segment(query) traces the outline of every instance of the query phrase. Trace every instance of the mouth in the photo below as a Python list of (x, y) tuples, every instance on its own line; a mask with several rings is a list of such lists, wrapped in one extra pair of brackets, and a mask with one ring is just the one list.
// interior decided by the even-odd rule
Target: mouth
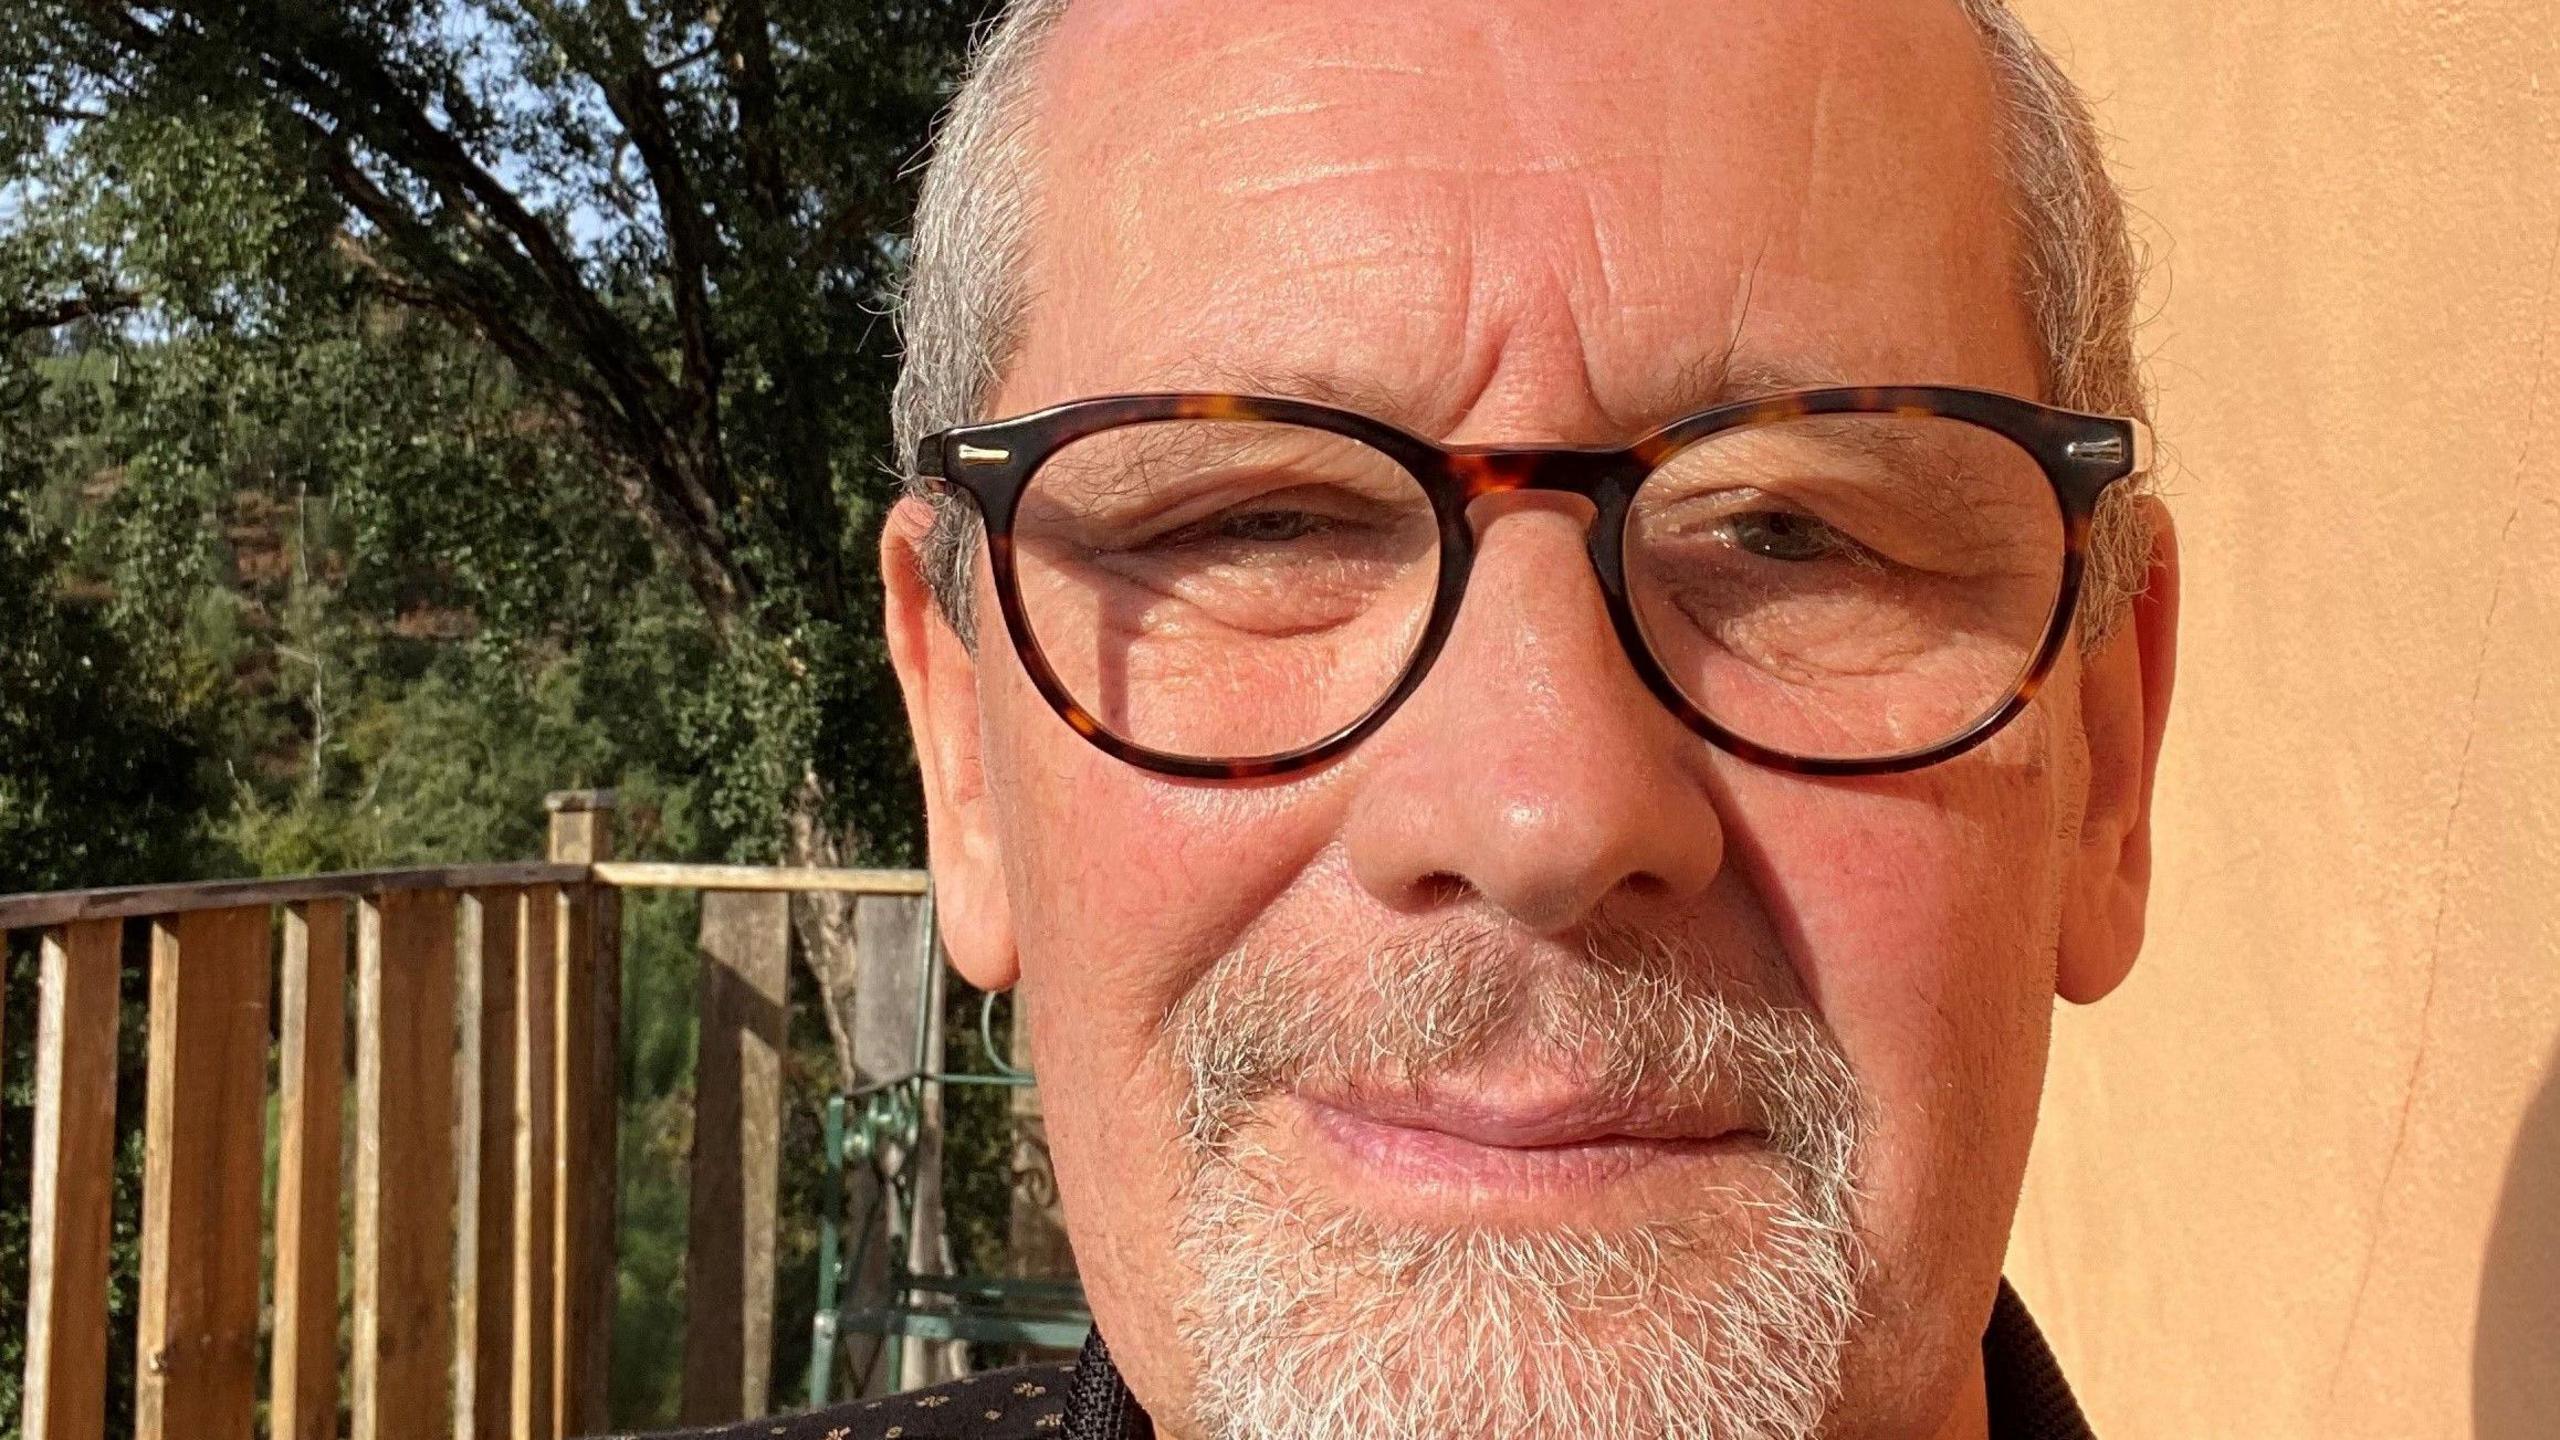
[(1768, 1137), (1742, 1114), (1716, 1108), (1619, 1102), (1581, 1088), (1473, 1086), (1387, 1094), (1351, 1092), (1293, 1097), (1315, 1146), (1351, 1186), (1392, 1209), (1420, 1206), (1443, 1219), (1452, 1206), (1547, 1223), (1630, 1204), (1646, 1210), (1640, 1191), (1664, 1201), (1687, 1189), (1693, 1204), (1701, 1170), (1761, 1152)]

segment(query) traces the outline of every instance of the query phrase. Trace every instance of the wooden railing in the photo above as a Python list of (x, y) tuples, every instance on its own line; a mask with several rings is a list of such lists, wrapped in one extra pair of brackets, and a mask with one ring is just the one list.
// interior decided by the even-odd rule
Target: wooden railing
[[(605, 1431), (614, 1292), (621, 887), (679, 885), (769, 903), (707, 910), (686, 1408), (718, 1418), (761, 1406), (770, 1341), (774, 1141), (787, 891), (918, 896), (918, 873), (639, 865), (614, 861), (608, 796), (554, 795), (547, 861), (0, 897), (0, 930), (41, 933), (24, 1433), (28, 1440), (99, 1440), (104, 1434), (120, 977), (128, 925), (148, 927), (149, 986), (135, 1416), (145, 1440), (248, 1440), (264, 1397), (268, 1434), (280, 1440), (353, 1440), (553, 1439)], [(270, 1359), (261, 1371), (261, 1254), (273, 1255)], [(276, 1188), (271, 1220), (262, 1205), (273, 1058)], [(349, 1354), (340, 1368), (341, 1263), (350, 1277)], [(712, 933), (735, 923), (762, 928), (733, 944)]]

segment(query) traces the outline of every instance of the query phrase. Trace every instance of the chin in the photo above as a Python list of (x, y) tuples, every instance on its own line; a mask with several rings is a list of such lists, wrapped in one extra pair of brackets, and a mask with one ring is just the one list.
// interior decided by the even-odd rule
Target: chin
[(1201, 1171), (1177, 1241), (1194, 1286), (1179, 1325), (1198, 1378), (1191, 1429), (1204, 1440), (1422, 1440), (1482, 1436), (1537, 1440), (1807, 1440), (1822, 1434), (1844, 1391), (1844, 1361), (1861, 1318), (1866, 1249), (1838, 1195), (1707, 1195), (1663, 1218), (1489, 1226), (1462, 1212), (1437, 1221), (1360, 1204), (1333, 1190), (1282, 1180), (1303, 1170), (1250, 1143)]

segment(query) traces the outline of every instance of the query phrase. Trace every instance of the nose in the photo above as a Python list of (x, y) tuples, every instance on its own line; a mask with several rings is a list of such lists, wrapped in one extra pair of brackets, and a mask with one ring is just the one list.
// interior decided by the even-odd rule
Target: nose
[(1411, 914), (1472, 898), (1544, 937), (1572, 931), (1604, 906), (1670, 911), (1684, 908), (1713, 881), (1722, 863), (1725, 832), (1707, 787), (1706, 747), (1647, 691), (1625, 656), (1585, 550), (1589, 506), (1562, 497), (1517, 495), (1479, 501), (1480, 537), (1468, 589), (1453, 631), (1421, 688), (1366, 746), (1345, 833), (1349, 861), (1362, 886), (1390, 907)]

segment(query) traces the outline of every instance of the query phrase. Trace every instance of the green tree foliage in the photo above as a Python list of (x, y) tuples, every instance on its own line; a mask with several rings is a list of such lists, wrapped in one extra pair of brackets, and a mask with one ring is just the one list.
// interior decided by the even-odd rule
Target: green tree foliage
[[(916, 835), (908, 758), (885, 668), (867, 550), (892, 486), (882, 397), (894, 359), (882, 321), (918, 150), (977, 6), (921, 3), (496, 0), (286, 0), (258, 6), (31, 0), (0, 24), (0, 71), (16, 78), (19, 153), (31, 154), (38, 205), (83, 218), (38, 225), (64, 288), (17, 302), (26, 311), (150, 302), (189, 319), (274, 328), (321, 290), (351, 287), (445, 320), (505, 358), (512, 381), (584, 450), (592, 483), (640, 526), (716, 635), (717, 697), (690, 720), (719, 824), (748, 853), (779, 849), (796, 810), (854, 853), (905, 854)], [(446, 557), (503, 588), (485, 556)]]
[(64, 545), (36, 514), (45, 471), (33, 458), (49, 449), (48, 431), (69, 422), (43, 401), (47, 385), (23, 352), (0, 352), (0, 755), (10, 758), (0, 769), (0, 893), (185, 876), (203, 804), (197, 735), (168, 702), (167, 676), (125, 647), (98, 597), (66, 593), (57, 583)]

